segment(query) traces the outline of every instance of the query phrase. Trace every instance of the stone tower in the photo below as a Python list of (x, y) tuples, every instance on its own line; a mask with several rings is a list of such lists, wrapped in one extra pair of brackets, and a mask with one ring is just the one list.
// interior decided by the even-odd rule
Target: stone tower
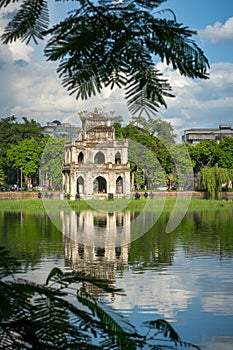
[(130, 166), (128, 162), (128, 140), (115, 140), (115, 130), (110, 124), (112, 117), (95, 108), (94, 112), (88, 112), (84, 111), (79, 114), (82, 124), (82, 128), (77, 140), (67, 142), (65, 145), (65, 152), (63, 168), (63, 186), (64, 192), (72, 201), (77, 197), (82, 199), (101, 198), (105, 198), (118, 197), (116, 198), (130, 197)]

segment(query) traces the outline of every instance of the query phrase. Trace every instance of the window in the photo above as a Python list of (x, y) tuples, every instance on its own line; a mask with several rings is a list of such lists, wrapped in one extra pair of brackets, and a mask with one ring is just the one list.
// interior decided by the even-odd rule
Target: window
[(79, 176), (77, 180), (77, 193), (79, 194), (83, 194), (84, 192), (84, 180), (82, 176)]
[(115, 154), (115, 164), (121, 164), (121, 155), (119, 151)]
[(78, 156), (78, 162), (79, 164), (83, 163), (84, 157), (83, 153), (81, 151)]
[(116, 193), (120, 194), (123, 193), (123, 178), (120, 176), (119, 176), (116, 181)]
[(94, 164), (104, 164), (105, 162), (105, 156), (103, 152), (99, 151), (100, 152), (97, 152), (94, 158)]

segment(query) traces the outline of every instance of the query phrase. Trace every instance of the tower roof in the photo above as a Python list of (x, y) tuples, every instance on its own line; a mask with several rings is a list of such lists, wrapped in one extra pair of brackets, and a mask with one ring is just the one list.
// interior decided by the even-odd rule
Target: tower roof
[[(81, 121), (85, 121), (90, 120), (97, 123), (95, 124), (98, 125), (98, 122), (102, 122), (105, 121), (107, 124), (107, 122), (112, 120), (113, 118), (114, 112), (110, 112), (110, 115), (106, 113), (103, 112), (103, 110), (96, 108), (95, 108), (93, 112), (83, 111), (82, 110), (79, 114), (79, 118), (80, 116)], [(103, 123), (99, 123), (101, 124)]]

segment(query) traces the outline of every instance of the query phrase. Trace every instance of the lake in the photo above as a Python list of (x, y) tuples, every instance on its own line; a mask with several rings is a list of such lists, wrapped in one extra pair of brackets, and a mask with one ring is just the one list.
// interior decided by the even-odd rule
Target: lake
[[(162, 318), (170, 322), (182, 339), (198, 345), (204, 349), (232, 350), (233, 345), (233, 206), (232, 208), (189, 211), (178, 227), (172, 233), (166, 233), (166, 226), (170, 213), (166, 210), (156, 221), (154, 212), (116, 212), (84, 211), (80, 212), (61, 210), (54, 220), (43, 212), (13, 211), (0, 211), (0, 224), (1, 230), (0, 245), (5, 247), (22, 263), (24, 270), (21, 276), (43, 284), (50, 270), (55, 266), (65, 269), (72, 269), (89, 273), (93, 276), (107, 279), (117, 287), (124, 289), (125, 295), (112, 294), (111, 297), (105, 296), (107, 302), (124, 315), (139, 329), (143, 331), (142, 322)], [(98, 290), (86, 285), (86, 289), (97, 297), (103, 297)]]

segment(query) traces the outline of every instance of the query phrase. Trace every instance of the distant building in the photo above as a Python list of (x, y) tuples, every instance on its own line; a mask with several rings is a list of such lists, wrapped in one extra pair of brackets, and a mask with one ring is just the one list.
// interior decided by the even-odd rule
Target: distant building
[(73, 200), (77, 197), (86, 199), (91, 198), (99, 198), (109, 196), (126, 197), (130, 197), (130, 166), (128, 160), (128, 140), (115, 140), (115, 129), (110, 125), (111, 117), (95, 109), (93, 113), (84, 112), (80, 113), (80, 118), (82, 122), (82, 129), (77, 140), (67, 141), (65, 144), (65, 153), (63, 169), (63, 186), (65, 194)]
[(47, 124), (43, 129), (43, 133), (45, 136), (58, 137), (66, 137), (70, 139), (77, 139), (80, 128), (76, 126), (72, 125), (68, 123), (61, 123), (60, 121), (56, 120), (55, 121), (49, 122), (47, 122)]
[(206, 141), (213, 140), (217, 142), (226, 137), (233, 136), (233, 130), (230, 125), (219, 125), (219, 128), (202, 128), (190, 129), (184, 130), (184, 135), (182, 136), (182, 140), (190, 144), (191, 145), (195, 145), (201, 142), (202, 141)]

